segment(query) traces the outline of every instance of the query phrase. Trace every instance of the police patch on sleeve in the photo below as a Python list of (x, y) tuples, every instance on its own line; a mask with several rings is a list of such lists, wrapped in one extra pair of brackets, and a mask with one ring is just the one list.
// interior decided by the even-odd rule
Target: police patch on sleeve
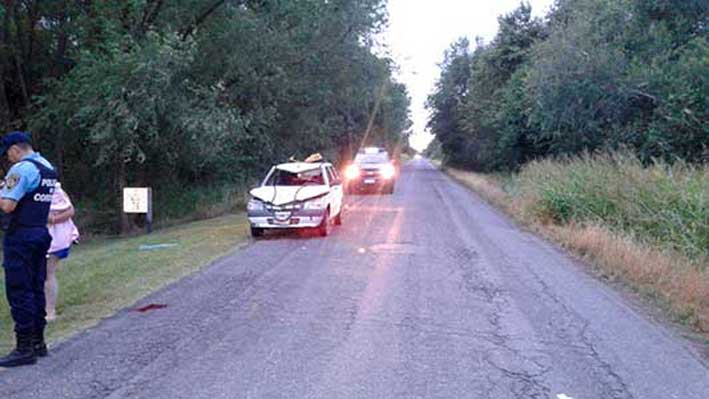
[(12, 174), (6, 178), (6, 186), (8, 190), (12, 190), (15, 186), (16, 187), (20, 180), (20, 176), (16, 174)]

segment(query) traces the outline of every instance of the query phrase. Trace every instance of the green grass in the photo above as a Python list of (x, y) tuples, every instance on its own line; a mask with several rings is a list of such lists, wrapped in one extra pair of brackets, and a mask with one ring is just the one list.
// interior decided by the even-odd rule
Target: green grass
[[(59, 319), (49, 325), (47, 332), (50, 340), (57, 340), (68, 336), (77, 331), (94, 325), (103, 318), (111, 315), (120, 309), (130, 305), (150, 293), (203, 267), (246, 241), (248, 237), (248, 224), (244, 214), (237, 214), (191, 223), (158, 231), (152, 234), (136, 237), (95, 240), (75, 247), (70, 257), (59, 266), (58, 277), (60, 287), (57, 310)], [(5, 353), (13, 345), (12, 325), (3, 285), (0, 289), (0, 352)], [(146, 251), (138, 249), (142, 244), (177, 243), (175, 247)]]
[(514, 217), (591, 262), (598, 273), (611, 281), (621, 281), (652, 303), (666, 310), (669, 317), (709, 337), (709, 201), (709, 166), (691, 166), (680, 162), (670, 165), (659, 162), (646, 167), (630, 154), (590, 155), (560, 160), (539, 160), (525, 165), (519, 173), (506, 175), (487, 175), (447, 168), (448, 173)]
[(512, 176), (506, 187), (514, 197), (535, 198), (534, 206), (529, 209), (537, 218), (550, 218), (559, 223), (595, 223), (605, 225), (616, 231), (631, 235), (642, 241), (657, 247), (675, 250), (694, 260), (701, 261), (709, 259), (709, 168), (694, 167), (678, 162), (671, 166), (661, 162), (645, 167), (632, 155), (617, 154), (613, 156), (587, 156), (559, 161), (545, 160), (533, 162), (525, 166), (519, 174)]
[[(159, 227), (168, 227), (202, 219), (212, 218), (231, 213), (236, 213), (244, 209), (248, 200), (249, 187), (253, 187), (252, 182), (245, 182), (206, 186), (191, 186), (176, 185), (154, 188), (153, 192), (154, 210), (154, 226)], [(85, 198), (75, 203), (78, 212), (74, 220), (82, 234), (86, 237), (94, 234), (103, 235), (108, 235), (117, 233), (120, 214), (114, 203), (100, 202), (91, 198)], [(139, 223), (143, 224), (141, 216)]]

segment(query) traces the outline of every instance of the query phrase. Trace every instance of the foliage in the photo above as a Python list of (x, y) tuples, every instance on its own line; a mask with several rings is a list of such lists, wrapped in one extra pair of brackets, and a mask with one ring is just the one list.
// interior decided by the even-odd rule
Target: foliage
[(617, 153), (610, 155), (584, 156), (556, 161), (542, 160), (529, 163), (508, 182), (516, 197), (537, 198), (532, 210), (540, 218), (562, 223), (599, 223), (625, 233), (631, 234), (656, 246), (674, 249), (693, 259), (709, 259), (709, 188), (706, 184), (709, 179), (709, 168), (692, 166), (680, 161), (671, 166), (659, 161), (645, 167), (635, 156), (625, 153)]
[(179, 197), (172, 187), (198, 187), (245, 186), (274, 162), (319, 151), (334, 160), (346, 158), (362, 143), (407, 147), (409, 97), (405, 87), (393, 79), (391, 60), (374, 55), (372, 37), (386, 22), (383, 0), (310, 0), (297, 2), (253, 0), (174, 1), (150, 0), (105, 0), (96, 2), (40, 1), (5, 2), (0, 17), (5, 22), (0, 30), (0, 128), (32, 129), (36, 146), (64, 171), (65, 186), (80, 201), (93, 204), (96, 213), (116, 222), (120, 188), (129, 185), (149, 185), (163, 195)]
[[(709, 7), (706, 2), (671, 0), (559, 0), (544, 20), (532, 18), (530, 5), (522, 3), (518, 9), (499, 19), (499, 33), (488, 45), (479, 40), (472, 53), (461, 39), (445, 57), (439, 81), (427, 104), (432, 114), (429, 126), (440, 142), (447, 163), (485, 171), (517, 169), (526, 162), (543, 157), (571, 155), (601, 149), (632, 148), (646, 165), (657, 157), (673, 163), (678, 158), (694, 163), (706, 161), (709, 148), (706, 95), (709, 66), (706, 25)], [(462, 93), (451, 89), (451, 81), (467, 82)]]
[(428, 97), (427, 106), (432, 112), (428, 124), (429, 129), (435, 134), (443, 152), (447, 156), (447, 161), (454, 165), (462, 165), (466, 163), (465, 150), (463, 146), (470, 141), (464, 141), (464, 132), (462, 124), (463, 115), (461, 107), (469, 90), (469, 84), (472, 55), (469, 51), (469, 42), (465, 39), (461, 39), (454, 44), (446, 51), (443, 63), (441, 64), (442, 72), (441, 77), (436, 85), (436, 91)]
[(613, 281), (622, 281), (651, 301), (669, 311), (672, 317), (701, 333), (709, 333), (709, 210), (709, 166), (691, 165), (679, 160), (672, 165), (659, 161), (646, 165), (628, 151), (530, 161), (517, 173), (484, 174), (447, 168), (448, 173), (512, 216), (591, 262), (597, 274)]

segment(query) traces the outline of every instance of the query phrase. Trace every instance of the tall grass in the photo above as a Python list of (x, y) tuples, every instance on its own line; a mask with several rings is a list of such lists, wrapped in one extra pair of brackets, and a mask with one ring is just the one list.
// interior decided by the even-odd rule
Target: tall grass
[(249, 188), (246, 184), (242, 185), (223, 185), (207, 187), (166, 187), (154, 193), (155, 205), (155, 218), (159, 226), (166, 226), (187, 220), (197, 220), (219, 216), (231, 212), (242, 211), (246, 208), (247, 195)]
[(628, 234), (643, 242), (662, 248), (676, 250), (696, 262), (698, 267), (705, 268), (709, 252), (709, 168), (690, 166), (679, 161), (673, 165), (660, 162), (645, 167), (632, 155), (619, 153), (611, 155), (591, 155), (561, 160), (539, 160), (526, 165), (519, 174), (512, 176), (508, 186), (513, 197), (532, 199), (524, 209), (527, 215), (543, 221), (548, 220), (561, 224), (570, 223), (595, 224), (607, 226), (613, 231)]
[[(186, 222), (216, 217), (229, 213), (238, 212), (245, 210), (248, 195), (249, 184), (227, 184), (208, 186), (188, 186), (176, 185), (153, 188), (153, 195), (154, 223), (156, 228), (167, 227)], [(100, 203), (94, 200), (77, 201), (75, 205), (77, 212), (75, 220), (84, 237), (110, 235), (117, 233), (120, 225), (121, 210), (114, 197), (109, 203)], [(136, 222), (143, 223), (143, 216), (138, 216)]]
[(609, 155), (588, 155), (558, 160), (547, 159), (528, 163), (519, 173), (511, 175), (485, 175), (451, 169), (447, 172), (519, 220), (534, 227), (542, 233), (592, 262), (606, 278), (622, 281), (666, 308), (674, 318), (705, 334), (709, 333), (709, 166), (692, 166), (678, 161), (673, 166), (659, 161), (647, 167), (627, 152)]

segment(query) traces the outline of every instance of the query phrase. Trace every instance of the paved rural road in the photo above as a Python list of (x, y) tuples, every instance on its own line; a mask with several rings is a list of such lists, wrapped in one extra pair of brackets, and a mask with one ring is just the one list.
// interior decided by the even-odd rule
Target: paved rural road
[(406, 165), (396, 195), (351, 197), (345, 225), (328, 238), (276, 237), (262, 240), (220, 261), (208, 269), (145, 299), (141, 304), (164, 303), (169, 307), (146, 313), (124, 311), (59, 346), (37, 366), (0, 372), (0, 398), (147, 398), (467, 398), (690, 399), (709, 398), (709, 371), (682, 341), (629, 306), (621, 296), (584, 273), (581, 267), (554, 247), (522, 231), (465, 189), (454, 183), (423, 160)]

